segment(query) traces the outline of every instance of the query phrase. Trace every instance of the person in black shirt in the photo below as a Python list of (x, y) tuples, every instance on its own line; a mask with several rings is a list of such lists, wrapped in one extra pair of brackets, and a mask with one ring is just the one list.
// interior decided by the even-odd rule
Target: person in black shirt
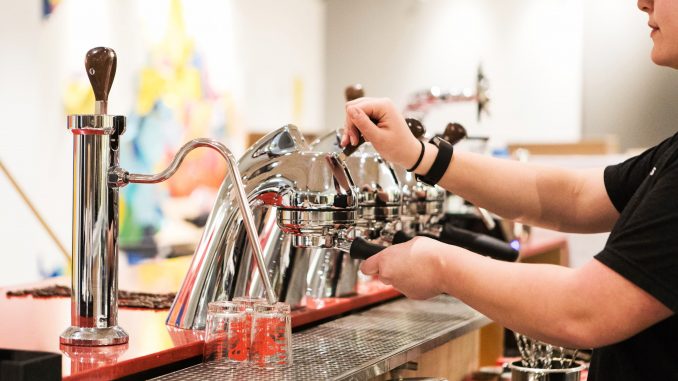
[[(576, 269), (544, 264), (507, 263), (476, 255), (463, 249), (421, 237), (386, 249), (364, 262), (360, 269), (367, 274), (373, 274), (411, 298), (424, 299), (443, 293), (453, 295), (504, 326), (549, 343), (574, 348), (594, 348), (588, 380), (678, 380), (678, 319), (675, 314), (678, 308), (678, 134), (639, 155), (617, 165), (598, 169), (572, 170), (543, 167), (487, 157), (466, 152), (455, 152), (438, 184), (458, 195), (505, 218), (561, 231), (582, 233), (611, 232), (605, 247), (588, 263)], [(420, 175), (429, 174), (439, 150), (431, 143), (422, 147), (409, 131), (402, 116), (389, 99), (361, 98), (346, 104), (346, 126), (341, 145), (356, 144), (360, 132), (386, 160), (408, 168), (419, 162), (414, 172)], [(638, 7), (648, 14), (653, 43), (652, 59), (656, 64), (678, 68), (678, 0), (638, 0)]]

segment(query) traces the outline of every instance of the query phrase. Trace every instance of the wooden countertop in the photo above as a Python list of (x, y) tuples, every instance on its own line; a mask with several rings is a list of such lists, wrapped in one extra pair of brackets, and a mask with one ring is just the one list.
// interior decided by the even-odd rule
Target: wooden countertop
[[(202, 332), (176, 329), (165, 325), (168, 310), (119, 309), (119, 323), (130, 335), (129, 344), (105, 347), (59, 346), (58, 335), (70, 325), (70, 298), (56, 298), (6, 297), (6, 291), (18, 289), (41, 287), (56, 284), (71, 285), (68, 278), (56, 278), (33, 284), (0, 288), (0, 348), (56, 352), (63, 354), (62, 373), (65, 380), (104, 379), (117, 378), (202, 355)], [(128, 291), (173, 292), (177, 290), (190, 263), (190, 257), (149, 262), (120, 269), (120, 288)], [(378, 282), (371, 282), (362, 286), (357, 296), (349, 298), (325, 299), (322, 303), (293, 312), (293, 327), (297, 327), (344, 313), (359, 308), (400, 296), (397, 291)], [(563, 236), (557, 235), (540, 239), (533, 239), (522, 248), (521, 257), (526, 257), (567, 244)]]

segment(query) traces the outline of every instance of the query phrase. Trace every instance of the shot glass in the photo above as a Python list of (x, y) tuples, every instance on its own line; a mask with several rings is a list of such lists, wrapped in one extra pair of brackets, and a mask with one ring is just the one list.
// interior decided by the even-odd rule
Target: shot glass
[(281, 368), (292, 364), (292, 343), (290, 305), (283, 303), (270, 304), (264, 303), (258, 303), (254, 305), (254, 310), (252, 318), (252, 335), (250, 355), (250, 360), (252, 365), (268, 369)]
[(251, 318), (244, 305), (227, 301), (209, 302), (206, 324), (203, 360), (206, 366), (217, 368), (229, 368), (247, 363), (249, 359), (249, 353)]
[(253, 313), (255, 304), (264, 304), (267, 302), (265, 298), (261, 297), (236, 297), (232, 299), (233, 303), (240, 304), (244, 305), (249, 313)]
[(243, 328), (244, 332), (243, 332), (248, 338), (243, 348), (246, 352), (248, 360), (250, 355), (251, 339), (251, 335), (252, 319), (254, 311), (254, 305), (261, 303), (266, 303), (266, 298), (240, 297), (235, 297), (232, 301), (236, 304), (241, 306), (245, 309), (246, 313), (246, 320), (245, 324)]

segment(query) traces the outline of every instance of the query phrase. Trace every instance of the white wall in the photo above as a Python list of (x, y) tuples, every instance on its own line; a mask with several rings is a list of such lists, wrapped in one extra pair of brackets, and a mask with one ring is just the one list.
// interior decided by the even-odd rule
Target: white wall
[[(7, 0), (0, 2), (0, 55), (0, 112), (3, 122), (0, 131), (0, 159), (12, 173), (65, 244), (70, 248), (70, 207), (71, 151), (69, 147), (71, 137), (65, 128), (65, 118), (60, 112), (60, 86), (64, 79), (66, 61), (57, 46), (65, 44), (64, 38), (50, 25), (45, 24), (41, 19), (41, 3), (32, 1), (11, 2)], [(62, 261), (57, 250), (2, 174), (0, 174), (0, 241), (2, 245), (0, 252), (0, 284), (9, 284), (39, 279), (38, 260), (42, 261), (46, 266), (57, 265)]]
[[(71, 133), (66, 130), (62, 101), (66, 85), (71, 78), (84, 77), (83, 58), (87, 50), (96, 46), (112, 46), (118, 54), (117, 74), (110, 96), (109, 113), (128, 115), (133, 108), (138, 71), (148, 60), (148, 47), (162, 38), (168, 18), (170, 0), (73, 0), (63, 1), (48, 19), (41, 19), (41, 1), (0, 0), (0, 112), (3, 123), (0, 133), (0, 159), (13, 174), (64, 244), (70, 250), (71, 231), (72, 169)], [(290, 122), (296, 122), (305, 130), (312, 131), (322, 125), (324, 14), (324, 3), (319, 0), (291, 0), (283, 2), (243, 0), (215, 1), (183, 1), (186, 28), (206, 62), (212, 86), (219, 92), (228, 92), (235, 101), (241, 135), (225, 143), (237, 153), (243, 151), (245, 130), (266, 132)], [(0, 175), (0, 285), (30, 282), (41, 278), (38, 262), (49, 272), (63, 266), (64, 262), (57, 250), (1, 173)]]
[(236, 28), (236, 40), (238, 44), (238, 60), (243, 68), (244, 81), (243, 98), (243, 112), (247, 118), (247, 126), (251, 131), (262, 132), (269, 132), (287, 123), (297, 124), (304, 132), (312, 133), (322, 129), (324, 82), (325, 3), (321, 0), (288, 0), (282, 1), (260, 0), (236, 0), (234, 4)]
[(649, 147), (676, 132), (678, 119), (678, 73), (673, 69), (659, 67), (652, 63), (650, 57), (652, 42), (649, 36), (648, 17), (637, 9), (635, 2), (608, 0), (587, 1), (584, 15), (583, 64), (583, 136), (594, 138), (609, 134), (618, 134), (622, 148)]
[(448, 121), (460, 121), (474, 134), (489, 135), (503, 141), (573, 141), (580, 138), (581, 100), (581, 0), (433, 0), (423, 1), (401, 0), (328, 0), (327, 44), (326, 125), (334, 128), (343, 122), (343, 87), (358, 82), (363, 84), (368, 95), (390, 97), (399, 105), (404, 105), (409, 93), (432, 86), (449, 87), (474, 87), (476, 67), (481, 62), (492, 90), (491, 116), (478, 124), (475, 118), (475, 106), (469, 105), (444, 107), (428, 117), (425, 123), (429, 129), (441, 131)]

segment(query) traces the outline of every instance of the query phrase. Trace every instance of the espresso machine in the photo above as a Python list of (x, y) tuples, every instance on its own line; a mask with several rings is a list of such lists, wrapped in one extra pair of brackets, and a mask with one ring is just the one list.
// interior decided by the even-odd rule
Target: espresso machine
[[(339, 297), (355, 294), (357, 283), (358, 259), (365, 259), (390, 244), (405, 242), (416, 235), (425, 236), (451, 244), (461, 246), (498, 259), (513, 261), (518, 257), (518, 250), (501, 241), (441, 223), (445, 213), (446, 191), (438, 186), (432, 186), (419, 181), (404, 168), (387, 163), (381, 158), (372, 145), (361, 139), (358, 146), (348, 148), (352, 154), (344, 159), (358, 188), (359, 207), (354, 240), (351, 246), (354, 250), (349, 253), (346, 249), (307, 249), (295, 258), (299, 261), (305, 261), (307, 278), (305, 297), (318, 298)], [(343, 130), (339, 129), (322, 136), (311, 144), (313, 149), (322, 152), (345, 153), (347, 149), (339, 146)], [(465, 137), (465, 131), (460, 124), (449, 124), (443, 137), (453, 144)], [(413, 135), (419, 139), (424, 139), (426, 129), (417, 119), (407, 118), (406, 122)], [(345, 99), (349, 101), (365, 96), (361, 84), (345, 88)], [(399, 192), (402, 203), (396, 210), (396, 196)], [(300, 271), (294, 274), (304, 274)]]
[[(185, 144), (164, 171), (152, 175), (131, 173), (120, 167), (120, 137), (125, 131), (125, 116), (107, 115), (108, 97), (116, 70), (117, 58), (112, 48), (94, 48), (86, 54), (85, 65), (96, 99), (94, 114), (68, 116), (68, 127), (74, 137), (73, 258), (71, 312), (71, 325), (59, 338), (64, 345), (102, 346), (126, 343), (129, 335), (117, 324), (118, 248), (118, 191), (128, 183), (155, 184), (170, 178), (190, 151), (201, 146), (214, 149), (226, 160), (228, 173), (221, 186), (185, 278), (166, 319), (169, 326), (184, 329), (201, 329), (205, 328), (207, 304), (216, 300), (230, 300), (238, 296), (264, 296), (269, 302), (284, 301), (293, 305), (304, 296), (333, 297), (354, 294), (358, 270), (358, 261), (403, 237), (429, 233), (439, 219), (444, 193), (442, 189), (419, 183), (401, 168), (395, 168), (381, 158), (369, 144), (340, 148), (335, 131), (309, 145), (297, 127), (288, 124), (271, 132), (252, 145), (237, 162), (227, 146), (215, 140), (195, 139)], [(412, 130), (423, 135), (423, 125), (410, 120)], [(314, 279), (309, 274), (320, 274), (326, 270), (325, 279)], [(335, 263), (334, 273), (319, 264)]]

